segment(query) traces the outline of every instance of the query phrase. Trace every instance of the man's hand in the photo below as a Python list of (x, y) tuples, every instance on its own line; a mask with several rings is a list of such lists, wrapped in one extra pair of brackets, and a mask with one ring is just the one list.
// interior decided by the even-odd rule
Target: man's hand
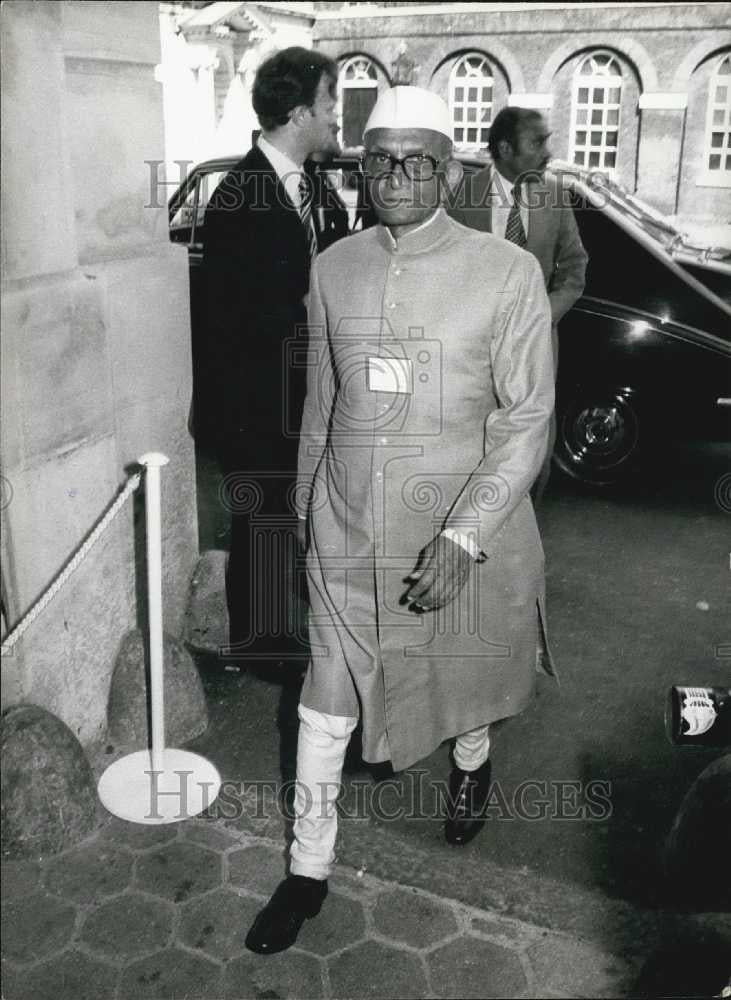
[(411, 609), (418, 613), (437, 609), (446, 605), (454, 599), (463, 588), (469, 577), (474, 560), (462, 546), (445, 536), (440, 534), (426, 545), (420, 553), (414, 570), (406, 579), (411, 585), (402, 599), (402, 603), (409, 603)]
[(297, 541), (300, 548), (303, 552), (306, 548), (307, 542), (307, 522), (305, 518), (298, 517), (297, 526)]

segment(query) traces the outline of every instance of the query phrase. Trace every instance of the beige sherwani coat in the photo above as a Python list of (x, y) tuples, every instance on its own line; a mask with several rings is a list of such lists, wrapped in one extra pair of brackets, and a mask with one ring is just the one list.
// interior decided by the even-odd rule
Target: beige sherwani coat
[[(536, 657), (542, 638), (543, 552), (528, 491), (543, 461), (554, 397), (549, 306), (540, 269), (532, 255), (495, 237), (463, 228), (440, 210), (431, 223), (395, 241), (382, 225), (345, 239), (317, 257), (311, 276), (307, 392), (300, 443), (298, 503), (302, 512), (309, 506), (310, 545), (307, 558), (312, 656), (301, 697), (305, 706), (334, 715), (362, 715), (364, 759), (374, 762), (390, 759), (397, 770), (410, 766), (450, 737), (523, 710), (533, 694), (537, 662), (551, 672), (550, 657)], [(417, 616), (400, 602), (420, 550), (446, 526), (472, 535), (487, 559), (474, 565), (467, 587), (445, 609)]]

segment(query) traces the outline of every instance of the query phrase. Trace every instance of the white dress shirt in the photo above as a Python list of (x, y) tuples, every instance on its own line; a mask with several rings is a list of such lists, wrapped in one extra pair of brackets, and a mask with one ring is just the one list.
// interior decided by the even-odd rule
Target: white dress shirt
[(302, 165), (298, 165), (285, 154), (280, 151), (262, 136), (260, 136), (257, 143), (258, 147), (270, 162), (282, 183), (288, 196), (297, 210), (301, 208), (301, 201), (299, 187), (301, 179), (304, 175)]

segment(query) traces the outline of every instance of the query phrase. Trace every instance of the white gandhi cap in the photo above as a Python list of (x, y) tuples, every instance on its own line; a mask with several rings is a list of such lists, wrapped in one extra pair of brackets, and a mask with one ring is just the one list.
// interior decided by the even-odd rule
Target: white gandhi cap
[(397, 129), (427, 129), (443, 134), (452, 141), (453, 136), (451, 119), (446, 102), (436, 94), (426, 89), (410, 86), (396, 86), (382, 93), (373, 108), (364, 128), (364, 136), (370, 131), (378, 128)]

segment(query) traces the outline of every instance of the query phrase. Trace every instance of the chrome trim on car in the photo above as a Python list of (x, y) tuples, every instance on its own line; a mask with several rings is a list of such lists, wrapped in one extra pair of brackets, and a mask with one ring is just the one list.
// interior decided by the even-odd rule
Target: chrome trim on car
[[(661, 261), (684, 283), (731, 317), (731, 306), (683, 268), (665, 246), (646, 231), (638, 221), (619, 207), (611, 189), (605, 186), (593, 186), (570, 169), (562, 167), (551, 172), (556, 176), (561, 176), (575, 192), (583, 196), (596, 208), (600, 210), (621, 229), (628, 233), (657, 259)], [(731, 267), (718, 263), (715, 269), (731, 275)]]
[(630, 307), (614, 301), (584, 295), (572, 309), (581, 311), (590, 315), (609, 316), (632, 325), (638, 320), (645, 320), (648, 324), (646, 332), (654, 332), (693, 343), (698, 343), (727, 355), (731, 354), (731, 343), (716, 335), (665, 316), (659, 316), (634, 307)]

